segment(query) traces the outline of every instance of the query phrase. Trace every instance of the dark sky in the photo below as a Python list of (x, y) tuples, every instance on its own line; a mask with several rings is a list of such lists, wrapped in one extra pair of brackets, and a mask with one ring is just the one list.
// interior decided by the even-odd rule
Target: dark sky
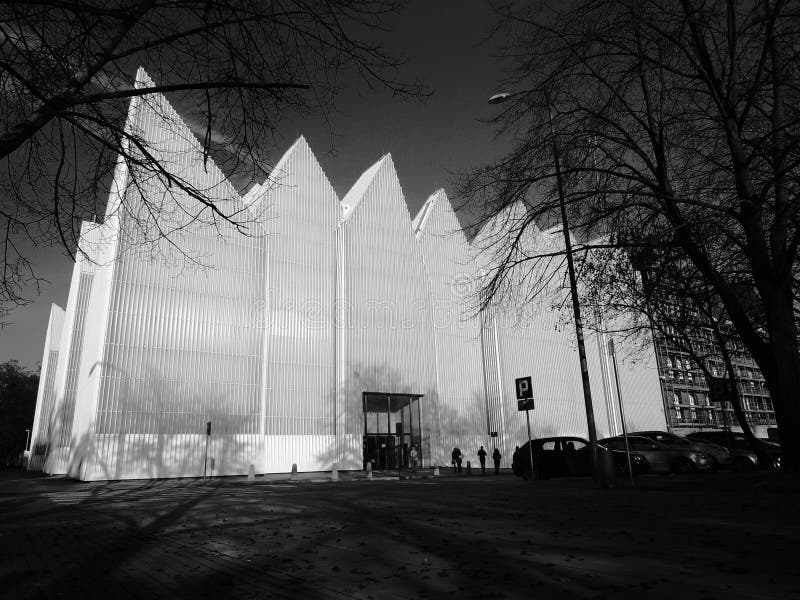
[[(432, 192), (443, 186), (451, 197), (454, 193), (452, 172), (469, 168), (497, 157), (506, 148), (494, 139), (494, 128), (480, 121), (496, 114), (497, 108), (487, 104), (488, 97), (497, 90), (503, 75), (503, 63), (497, 59), (499, 41), (483, 42), (492, 21), (492, 14), (486, 2), (457, 0), (413, 0), (400, 16), (389, 21), (391, 28), (384, 40), (389, 50), (409, 58), (401, 73), (407, 80), (421, 80), (434, 94), (424, 102), (399, 100), (388, 93), (365, 90), (344, 92), (337, 100), (338, 113), (333, 115), (332, 126), (336, 136), (332, 139), (328, 128), (319, 119), (311, 118), (286, 124), (282, 133), (286, 150), (298, 135), (304, 134), (341, 199), (361, 173), (385, 153), (391, 152), (412, 217)], [(72, 268), (71, 260), (59, 249), (41, 249), (32, 254), (37, 274), (47, 280), (38, 296), (31, 290), (32, 303), (13, 312), (8, 323), (0, 332), (0, 363), (13, 358), (32, 368), (40, 361), (51, 302), (65, 307)]]

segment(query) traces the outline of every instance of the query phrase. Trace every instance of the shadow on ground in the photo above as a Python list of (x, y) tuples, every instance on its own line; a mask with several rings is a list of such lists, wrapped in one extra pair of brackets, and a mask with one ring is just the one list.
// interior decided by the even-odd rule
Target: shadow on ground
[(4, 598), (180, 597), (297, 598), (670, 598), (786, 598), (800, 594), (800, 578), (794, 574), (793, 553), (800, 538), (796, 509), (797, 490), (775, 493), (763, 474), (643, 478), (638, 489), (599, 490), (588, 478), (526, 482), (509, 475), (385, 481), (292, 484), (284, 481), (229, 479), (87, 483), (3, 473), (0, 489), (0, 580)]

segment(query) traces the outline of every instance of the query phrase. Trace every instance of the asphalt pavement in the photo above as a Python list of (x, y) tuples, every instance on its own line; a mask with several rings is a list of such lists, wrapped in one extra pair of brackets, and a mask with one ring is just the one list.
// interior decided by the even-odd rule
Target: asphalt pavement
[(336, 483), (326, 474), (305, 475), (293, 482), (285, 475), (265, 477), (83, 483), (17, 471), (0, 472), (0, 598), (33, 598), (375, 598), (581, 598), (614, 599), (641, 598), (719, 599), (800, 598), (798, 489), (763, 473), (640, 477), (636, 490), (621, 482), (613, 489), (601, 489), (586, 477), (526, 482), (504, 471), (500, 476), (457, 475), (444, 468), (438, 478), (424, 470), (407, 479), (388, 472), (368, 480), (358, 473), (343, 473)]

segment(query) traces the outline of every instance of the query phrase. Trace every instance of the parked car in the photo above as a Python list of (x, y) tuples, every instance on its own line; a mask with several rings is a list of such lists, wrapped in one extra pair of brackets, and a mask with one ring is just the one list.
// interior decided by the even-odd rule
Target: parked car
[[(642, 436), (628, 435), (628, 442), (631, 450), (643, 455), (649, 465), (650, 473), (688, 473), (696, 471), (708, 471), (714, 468), (713, 459), (704, 453), (685, 446), (668, 445)], [(613, 450), (625, 450), (625, 439), (621, 436), (600, 440), (600, 443)]]
[[(702, 440), (725, 446), (730, 449), (736, 454), (742, 456), (748, 456), (754, 454), (758, 457), (756, 463), (767, 468), (780, 469), (781, 463), (781, 450), (780, 445), (773, 442), (758, 440), (753, 445), (743, 433), (717, 430), (715, 431), (694, 432), (687, 435), (687, 439)], [(740, 466), (745, 465), (741, 461)]]
[(727, 468), (733, 466), (732, 463), (733, 458), (730, 450), (725, 446), (698, 439), (690, 439), (673, 433), (662, 431), (642, 431), (640, 432), (633, 432), (629, 435), (641, 436), (667, 445), (681, 447), (687, 447), (707, 455), (714, 461), (714, 468), (719, 467)]
[[(515, 451), (513, 457), (512, 468), (515, 474), (526, 479), (544, 479), (557, 476), (592, 476), (589, 443), (585, 438), (564, 436), (537, 439), (532, 441), (533, 466), (531, 463), (531, 456), (528, 442)], [(634, 475), (647, 473), (649, 468), (645, 457), (639, 453), (631, 452), (631, 466)], [(613, 451), (615, 468), (619, 474), (627, 474), (627, 460), (624, 451)], [(607, 451), (604, 447), (601, 451)]]

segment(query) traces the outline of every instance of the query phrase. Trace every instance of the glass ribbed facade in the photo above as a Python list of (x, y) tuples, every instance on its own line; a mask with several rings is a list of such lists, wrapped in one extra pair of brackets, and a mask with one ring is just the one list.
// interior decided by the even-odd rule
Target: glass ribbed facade
[[(443, 190), (432, 195), (413, 221), (389, 154), (368, 169), (340, 202), (303, 137), (288, 150), (268, 179), (241, 198), (163, 97), (154, 94), (133, 100), (127, 125), (188, 187), (168, 186), (158, 174), (133, 172), (130, 162), (119, 164), (105, 220), (83, 236), (94, 241), (93, 260), (78, 261), (60, 332), (51, 318), (47, 369), (55, 375), (42, 378), (34, 443), (48, 454), (45, 470), (82, 479), (112, 479), (246, 473), (251, 464), (257, 472), (288, 472), (294, 463), (303, 471), (363, 468), (366, 446), (408, 439), (420, 444), (423, 464), (447, 464), (452, 447), (459, 446), (468, 458), (481, 445), (499, 447), (508, 466), (515, 446), (525, 441), (524, 416), (515, 409), (513, 378), (533, 374), (541, 400), (535, 414), (535, 436), (586, 432), (572, 332), (545, 298), (528, 323), (497, 310), (476, 312), (472, 292), (484, 259), (476, 257)], [(664, 428), (664, 419), (656, 370), (643, 361), (626, 363), (621, 387), (643, 410), (633, 410), (640, 428)], [(198, 190), (220, 210), (248, 223), (252, 235), (243, 235), (213, 215), (190, 191)], [(367, 398), (386, 393), (386, 410), (370, 408), (375, 426), (367, 424)], [(593, 357), (593, 378), (606, 386), (602, 356)], [(615, 416), (605, 412), (601, 393), (597, 409), (611, 432)], [(150, 81), (140, 70), (138, 86)]]

